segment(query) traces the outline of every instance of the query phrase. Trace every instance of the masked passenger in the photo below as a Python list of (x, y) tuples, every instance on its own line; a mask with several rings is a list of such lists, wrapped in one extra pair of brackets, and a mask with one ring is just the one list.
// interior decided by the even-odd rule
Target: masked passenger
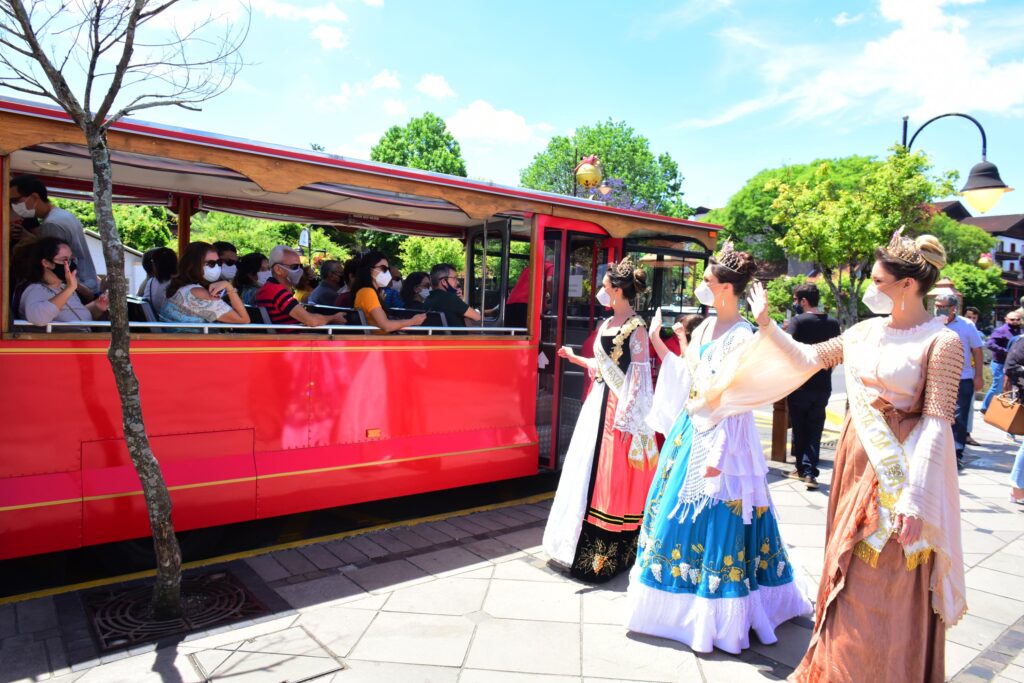
[[(105, 293), (88, 304), (83, 304), (76, 291), (78, 287), (77, 264), (67, 243), (53, 237), (46, 237), (34, 243), (30, 249), (31, 264), (26, 285), (20, 295), (18, 303), (19, 315), (35, 325), (41, 326), (54, 322), (69, 322), (99, 320), (108, 309), (108, 301)], [(63, 331), (88, 332), (90, 327), (62, 328)]]

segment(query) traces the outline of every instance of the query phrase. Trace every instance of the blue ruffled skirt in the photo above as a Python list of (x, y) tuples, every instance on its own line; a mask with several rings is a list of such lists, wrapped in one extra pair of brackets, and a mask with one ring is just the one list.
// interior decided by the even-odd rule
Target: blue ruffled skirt
[(693, 425), (685, 411), (667, 436), (646, 505), (636, 563), (630, 577), (628, 627), (634, 631), (670, 638), (687, 644), (696, 651), (709, 652), (714, 647), (735, 653), (749, 646), (749, 631), (753, 628), (762, 642), (775, 643), (775, 627), (788, 620), (811, 611), (811, 605), (794, 580), (794, 572), (770, 505), (756, 508), (749, 524), (743, 522), (741, 501), (708, 500), (695, 515), (692, 507), (679, 507), (678, 496), (685, 480), (693, 441)]

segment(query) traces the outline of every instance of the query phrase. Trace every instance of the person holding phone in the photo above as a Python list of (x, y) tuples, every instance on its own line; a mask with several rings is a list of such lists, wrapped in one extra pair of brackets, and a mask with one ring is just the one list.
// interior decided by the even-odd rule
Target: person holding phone
[[(67, 243), (55, 237), (44, 237), (31, 246), (31, 263), (27, 284), (18, 301), (19, 315), (34, 325), (43, 326), (52, 322), (69, 322), (98, 320), (108, 311), (108, 300), (105, 292), (88, 304), (83, 304), (78, 294), (77, 264)], [(84, 326), (73, 328), (63, 328), (64, 331), (89, 332), (91, 328)]]

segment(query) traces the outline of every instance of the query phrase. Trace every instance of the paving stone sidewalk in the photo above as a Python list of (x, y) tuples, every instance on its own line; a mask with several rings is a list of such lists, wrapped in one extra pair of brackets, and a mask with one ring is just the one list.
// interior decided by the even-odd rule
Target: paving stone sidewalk
[[(755, 644), (741, 655), (697, 655), (675, 642), (628, 633), (622, 626), (626, 577), (598, 587), (575, 582), (551, 567), (539, 546), (550, 501), (484, 511), (265, 554), (226, 564), (275, 611), (272, 616), (193, 636), (163, 648), (148, 646), (99, 658), (90, 648), (77, 594), (71, 594), (0, 606), (0, 680), (9, 681), (306, 681), (349, 683), (377, 681), (593, 683), (617, 681), (759, 681), (783, 679), (798, 662), (808, 643), (811, 621), (803, 617), (780, 627), (778, 645)], [(971, 465), (960, 481), (970, 614), (947, 634), (947, 674), (956, 681), (1024, 681), (1024, 512), (1009, 502), (1006, 477), (1018, 446), (978, 418), (973, 436), (986, 445), (970, 449)], [(825, 462), (818, 492), (783, 476), (790, 468), (773, 467), (771, 486), (783, 533), (806, 582), (816, 586), (821, 569), (830, 462)]]

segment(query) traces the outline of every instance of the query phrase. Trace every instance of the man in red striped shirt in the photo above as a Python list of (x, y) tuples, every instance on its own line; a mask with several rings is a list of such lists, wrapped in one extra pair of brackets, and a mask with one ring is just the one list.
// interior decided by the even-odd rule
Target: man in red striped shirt
[(256, 305), (267, 310), (272, 324), (278, 325), (292, 325), (297, 323), (312, 327), (336, 324), (344, 324), (346, 320), (345, 314), (341, 312), (328, 316), (308, 312), (294, 297), (292, 292), (304, 273), (300, 255), (294, 250), (281, 244), (272, 249), (269, 256), (271, 267), (271, 276), (257, 293), (255, 300)]

